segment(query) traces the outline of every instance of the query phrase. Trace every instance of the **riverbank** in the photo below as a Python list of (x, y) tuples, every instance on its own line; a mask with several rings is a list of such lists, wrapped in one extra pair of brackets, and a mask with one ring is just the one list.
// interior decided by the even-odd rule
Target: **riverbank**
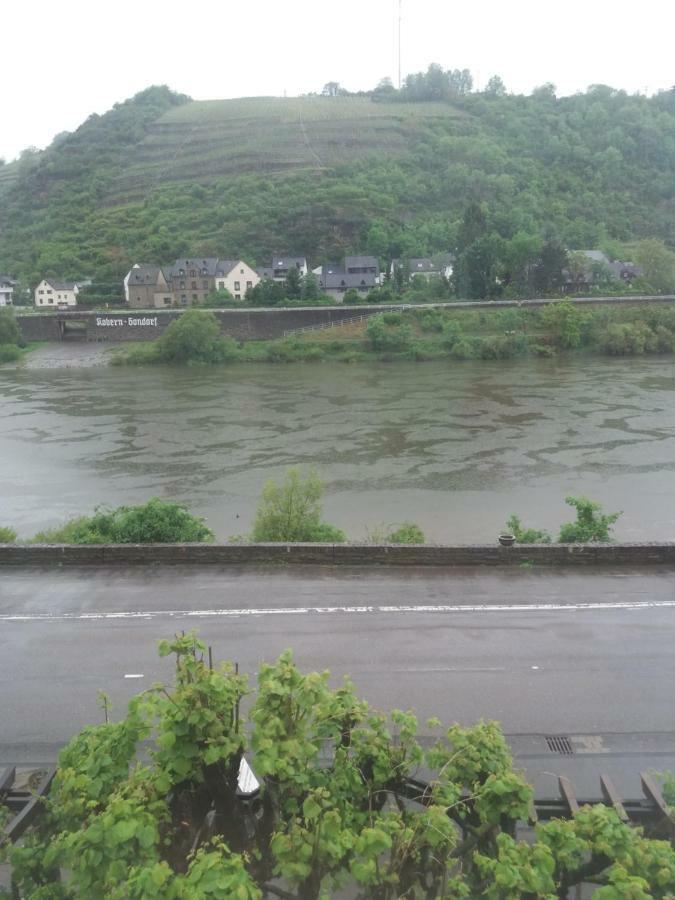
[[(483, 310), (442, 307), (391, 311), (338, 324), (330, 328), (301, 330), (280, 339), (237, 341), (230, 337), (217, 338), (217, 322), (205, 312), (190, 312), (192, 320), (212, 321), (213, 332), (201, 342), (193, 335), (179, 361), (185, 363), (230, 364), (240, 362), (276, 363), (337, 361), (350, 363), (379, 361), (498, 360), (565, 355), (580, 353), (615, 356), (672, 355), (675, 348), (675, 308), (661, 305), (583, 308), (566, 301), (546, 306)], [(112, 365), (149, 365), (177, 361), (175, 353), (166, 351), (166, 340), (164, 336), (157, 341), (121, 346), (111, 358)], [(180, 320), (171, 325), (166, 336), (184, 327)]]

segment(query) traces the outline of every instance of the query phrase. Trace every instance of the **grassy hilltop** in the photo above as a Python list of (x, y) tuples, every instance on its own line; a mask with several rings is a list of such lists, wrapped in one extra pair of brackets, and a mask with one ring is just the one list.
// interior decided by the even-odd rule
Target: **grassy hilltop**
[(542, 88), (529, 97), (472, 93), (437, 102), (378, 102), (369, 96), (246, 99), (197, 102), (162, 87), (152, 87), (101, 116), (91, 116), (75, 133), (59, 136), (44, 153), (26, 153), (19, 161), (0, 167), (0, 269), (33, 284), (45, 274), (116, 284), (134, 260), (166, 261), (184, 253), (243, 256), (260, 265), (273, 250), (305, 252), (315, 261), (360, 249), (385, 258), (400, 254), (425, 255), (454, 248), (468, 203), (483, 203), (490, 231), (506, 241), (517, 235), (552, 235), (570, 247), (615, 246), (652, 236), (675, 244), (675, 94), (671, 91), (647, 99), (597, 85), (585, 94), (560, 99)]

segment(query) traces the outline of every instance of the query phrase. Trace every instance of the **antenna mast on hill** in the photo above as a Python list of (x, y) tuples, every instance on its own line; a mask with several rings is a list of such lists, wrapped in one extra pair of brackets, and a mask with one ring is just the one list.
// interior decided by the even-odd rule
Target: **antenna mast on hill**
[(402, 13), (402, 0), (398, 0), (398, 89), (400, 90), (402, 85), (401, 68), (401, 35)]

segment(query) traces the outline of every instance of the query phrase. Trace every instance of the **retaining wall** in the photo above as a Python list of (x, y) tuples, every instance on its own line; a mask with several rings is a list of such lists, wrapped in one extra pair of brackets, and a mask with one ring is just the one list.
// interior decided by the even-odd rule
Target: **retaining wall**
[(204, 544), (40, 545), (0, 545), (0, 566), (72, 566), (89, 565), (104, 566), (196, 564), (203, 565), (276, 565), (299, 564), (307, 565), (406, 566), (495, 566), (531, 564), (538, 566), (573, 566), (592, 567), (606, 565), (675, 565), (675, 543), (583, 544), (518, 545), (508, 548), (497, 545), (380, 545), (358, 544), (297, 544)]
[[(121, 310), (102, 312), (81, 311), (27, 314), (17, 313), (16, 318), (25, 341), (62, 341), (70, 336), (91, 341), (146, 341), (158, 338), (172, 321), (183, 313), (179, 310), (133, 311)], [(285, 331), (340, 322), (366, 313), (383, 312), (392, 309), (400, 309), (401, 305), (338, 306), (331, 307), (213, 310), (220, 322), (222, 333), (238, 340), (261, 340), (281, 337)], [(531, 306), (540, 307), (559, 301), (534, 299), (523, 301), (467, 301), (424, 305), (420, 308), (439, 306), (459, 311), (496, 310)], [(624, 305), (637, 306), (650, 304), (671, 305), (675, 300), (675, 295), (663, 296), (576, 298), (570, 302), (583, 306)]]

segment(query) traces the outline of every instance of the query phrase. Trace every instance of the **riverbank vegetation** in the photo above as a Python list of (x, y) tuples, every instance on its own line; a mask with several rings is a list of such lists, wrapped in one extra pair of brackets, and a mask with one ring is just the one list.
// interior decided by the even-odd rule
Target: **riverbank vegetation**
[[(125, 900), (213, 898), (315, 900), (344, 894), (369, 900), (394, 900), (401, 897), (467, 898), (554, 898), (592, 887), (596, 898), (668, 898), (675, 892), (675, 853), (671, 841), (632, 825), (608, 804), (585, 805), (570, 817), (538, 822), (526, 841), (515, 839), (519, 824), (533, 820), (534, 791), (514, 764), (512, 752), (497, 722), (481, 722), (468, 728), (430, 718), (423, 729), (413, 711), (380, 712), (358, 697), (350, 680), (331, 688), (329, 672), (301, 673), (290, 650), (260, 668), (254, 689), (233, 663), (213, 664), (212, 651), (191, 632), (158, 642), (159, 657), (175, 657), (173, 684), (156, 683), (132, 699), (120, 721), (107, 721), (86, 727), (63, 748), (45, 809), (17, 846), (0, 845), (0, 861), (10, 861), (16, 896)], [(240, 776), (244, 760), (253, 767), (253, 784), (243, 787), (255, 797), (242, 796)], [(665, 800), (672, 803), (672, 778), (662, 775)]]
[(23, 339), (12, 309), (5, 307), (0, 308), (0, 363), (14, 362), (22, 357), (26, 345)]
[(275, 340), (239, 342), (221, 335), (218, 321), (211, 311), (189, 310), (170, 324), (165, 333), (155, 342), (126, 345), (114, 351), (110, 360), (113, 365), (186, 364), (224, 364), (240, 362), (270, 362), (275, 363), (337, 361), (343, 362), (412, 360), (417, 361), (446, 359), (458, 362), (471, 359), (489, 361), (586, 353), (614, 356), (672, 355), (675, 348), (675, 308), (661, 305), (583, 307), (561, 300), (544, 307), (522, 307), (505, 309), (461, 310), (445, 307), (418, 308), (402, 311), (389, 311), (338, 327), (293, 335)]
[(152, 497), (146, 504), (135, 506), (121, 506), (117, 508), (99, 507), (92, 516), (84, 516), (72, 519), (63, 525), (37, 533), (31, 542), (35, 543), (97, 544), (210, 542), (214, 540), (213, 532), (204, 524), (204, 520), (189, 513), (183, 505)]
[[(623, 513), (617, 512), (607, 514), (603, 512), (600, 504), (585, 497), (567, 496), (564, 501), (576, 511), (576, 520), (561, 525), (557, 542), (566, 544), (577, 543), (608, 543), (612, 541), (613, 526)], [(525, 528), (518, 516), (512, 515), (507, 522), (507, 532), (515, 537), (516, 543), (531, 544), (551, 543), (552, 539), (548, 532), (532, 528)]]

